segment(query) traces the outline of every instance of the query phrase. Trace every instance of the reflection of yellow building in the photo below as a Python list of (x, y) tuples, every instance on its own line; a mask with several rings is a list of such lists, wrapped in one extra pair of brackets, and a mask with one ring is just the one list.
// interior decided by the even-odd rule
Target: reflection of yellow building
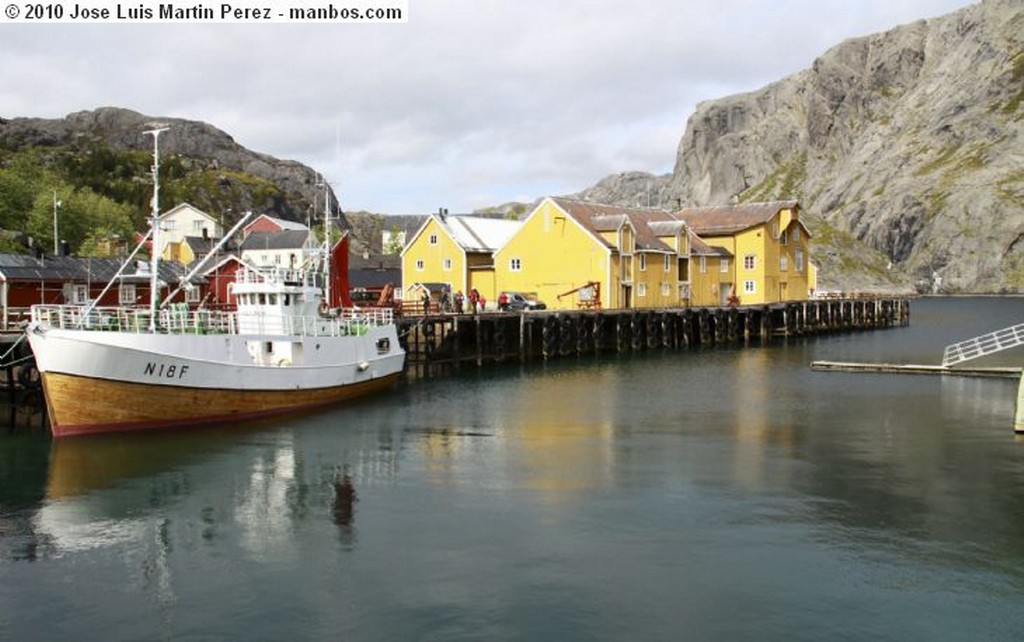
[(774, 202), (740, 204), (722, 207), (688, 208), (675, 213), (708, 245), (722, 248), (733, 257), (729, 269), (720, 271), (729, 275), (728, 281), (723, 279), (719, 285), (719, 304), (725, 303), (721, 293), (733, 287), (742, 304), (757, 304), (808, 299), (810, 275), (808, 244), (810, 234), (799, 219), (800, 207), (797, 201), (778, 201)]

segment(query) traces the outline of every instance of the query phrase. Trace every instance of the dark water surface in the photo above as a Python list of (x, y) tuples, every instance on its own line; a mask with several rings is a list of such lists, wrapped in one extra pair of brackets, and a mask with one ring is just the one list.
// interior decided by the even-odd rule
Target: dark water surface
[[(810, 371), (812, 359), (937, 363), (945, 344), (1024, 321), (1024, 299), (926, 299), (912, 301), (911, 327), (797, 341), (758, 348), (563, 361), (415, 382), (350, 408), (292, 421), (198, 432), (60, 441), (34, 436), (0, 438), (0, 640), (1011, 640), (1024, 638), (1024, 440), (1013, 435), (1016, 381)], [(1024, 365), (1019, 349), (989, 359), (984, 365)]]

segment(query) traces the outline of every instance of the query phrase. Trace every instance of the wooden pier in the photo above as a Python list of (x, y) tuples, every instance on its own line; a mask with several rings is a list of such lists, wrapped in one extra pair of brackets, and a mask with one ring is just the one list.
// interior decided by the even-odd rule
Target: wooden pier
[(776, 337), (792, 337), (851, 332), (909, 325), (910, 307), (907, 298), (860, 298), (817, 300), (759, 306), (553, 311), (491, 312), (476, 314), (430, 314), (418, 316), (403, 316), (400, 322), (400, 337), (407, 354), (407, 374), (421, 376), (461, 367), (510, 362), (522, 363), (591, 354), (618, 353), (658, 350), (683, 350), (767, 343)]
[(19, 428), (46, 428), (47, 422), (41, 380), (28, 344), (21, 333), (2, 333), (0, 337), (0, 351), (3, 355), (2, 364), (0, 368), (0, 408), (7, 426), (7, 432), (13, 432)]

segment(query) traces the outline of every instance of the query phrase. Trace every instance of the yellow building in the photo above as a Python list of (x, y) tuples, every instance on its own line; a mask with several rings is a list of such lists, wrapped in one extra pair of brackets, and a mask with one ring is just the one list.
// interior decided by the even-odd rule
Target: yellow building
[(494, 251), (512, 236), (522, 225), (520, 221), (440, 213), (429, 216), (402, 250), (402, 290), (404, 299), (417, 288), (425, 286), (431, 291), (436, 291), (435, 285), (447, 286), (451, 293), (462, 292), (465, 296), (474, 288), (487, 299), (489, 309), (496, 301)]
[(814, 277), (807, 252), (809, 234), (799, 218), (800, 207), (796, 201), (745, 204), (726, 207), (690, 208), (675, 213), (659, 209), (620, 207), (558, 197), (545, 198), (522, 222), (466, 216), (431, 215), (402, 252), (403, 290), (410, 292), (420, 285), (433, 292), (442, 285), (467, 294), (474, 287), (493, 305), (501, 291), (515, 291), (544, 302), (549, 309), (601, 308), (660, 308), (726, 305), (737, 299), (741, 305), (806, 299)]
[(692, 233), (691, 240), (691, 255), (692, 269), (689, 304), (698, 307), (727, 305), (730, 297), (734, 294), (734, 278), (732, 274), (732, 254), (724, 248), (710, 245)]
[[(809, 233), (799, 218), (800, 208), (797, 200), (741, 204), (721, 207), (687, 208), (676, 213), (708, 246), (724, 249), (731, 261), (723, 253), (719, 261), (719, 278), (717, 284), (694, 284), (694, 305), (720, 305), (726, 302), (729, 292), (734, 288), (741, 304), (758, 304), (807, 299), (811, 279), (808, 247)], [(704, 296), (715, 290), (719, 300), (705, 303)], [(721, 263), (728, 260), (727, 267)]]
[(527, 217), (520, 228), (494, 255), (496, 291), (518, 291), (545, 302), (549, 309), (570, 309), (580, 307), (624, 308), (637, 307), (677, 307), (685, 304), (689, 293), (690, 236), (684, 224), (670, 212), (663, 210), (614, 206), (553, 197), (544, 199)]

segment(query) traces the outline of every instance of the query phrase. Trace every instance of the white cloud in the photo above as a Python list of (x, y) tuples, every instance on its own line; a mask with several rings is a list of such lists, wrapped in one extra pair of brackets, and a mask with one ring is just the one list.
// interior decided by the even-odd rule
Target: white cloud
[(774, 2), (747, 0), (642, 0), (630, 4), (615, 0), (570, 0), (554, 3), (521, 0), (422, 0), (411, 4), (408, 25), (0, 25), (0, 116), (55, 116), (112, 104), (156, 116), (171, 116), (207, 121), (252, 150), (305, 162), (330, 177), (347, 207), (399, 213), (427, 212), (443, 206), (455, 211), (586, 188), (610, 173), (628, 170), (670, 172), (686, 119), (699, 101), (753, 89), (809, 66), (815, 57), (842, 40), (955, 10), (963, 0), (794, 0)]

